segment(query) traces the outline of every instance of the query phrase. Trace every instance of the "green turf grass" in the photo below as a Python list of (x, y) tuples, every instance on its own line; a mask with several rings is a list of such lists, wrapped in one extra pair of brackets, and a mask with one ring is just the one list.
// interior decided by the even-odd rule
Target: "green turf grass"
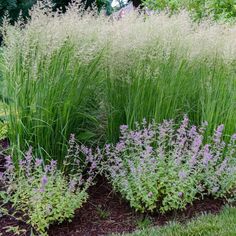
[(214, 215), (210, 214), (208, 215), (204, 215), (192, 220), (185, 224), (175, 223), (177, 222), (171, 222), (165, 226), (161, 227), (147, 228), (136, 232), (132, 234), (122, 234), (128, 236), (236, 236), (236, 226), (235, 222), (236, 216), (236, 208), (227, 207), (218, 215)]

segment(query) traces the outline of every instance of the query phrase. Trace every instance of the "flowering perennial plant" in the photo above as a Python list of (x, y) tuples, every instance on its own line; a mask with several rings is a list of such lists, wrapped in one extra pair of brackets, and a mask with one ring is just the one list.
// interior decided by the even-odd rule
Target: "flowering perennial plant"
[(0, 173), (0, 180), (5, 184), (5, 195), (7, 195), (9, 200), (17, 211), (20, 211), (27, 215), (28, 220), (26, 221), (41, 235), (47, 235), (46, 230), (52, 222), (62, 222), (63, 220), (72, 218), (76, 209), (80, 208), (87, 199), (88, 195), (86, 191), (93, 182), (94, 178), (97, 173), (97, 166), (101, 156), (92, 154), (91, 150), (83, 146), (76, 144), (74, 136), (71, 135), (68, 152), (64, 162), (65, 167), (71, 166), (65, 170), (59, 170), (57, 167), (57, 163), (55, 160), (51, 160), (49, 164), (45, 164), (44, 159), (34, 158), (32, 155), (32, 148), (24, 155), (24, 159), (19, 161), (18, 168), (14, 166), (11, 156), (6, 157), (5, 167), (6, 169), (5, 173)]
[(136, 124), (135, 130), (129, 130), (129, 126), (123, 125), (120, 128), (121, 135), (119, 142), (115, 145), (106, 144), (105, 151), (106, 158), (104, 169), (107, 177), (117, 191), (121, 193), (123, 197), (129, 201), (132, 207), (142, 212), (157, 209), (161, 212), (165, 212), (171, 210), (184, 208), (187, 203), (192, 203), (197, 197), (201, 196), (210, 195), (214, 197), (223, 197), (228, 198), (234, 196), (234, 191), (236, 184), (236, 135), (232, 136), (227, 145), (222, 139), (222, 134), (224, 126), (220, 125), (215, 131), (210, 143), (205, 143), (204, 138), (207, 122), (203, 123), (200, 127), (190, 126), (188, 117), (185, 116), (180, 126), (176, 127), (173, 120), (165, 121), (159, 125), (154, 122), (148, 124), (145, 119), (141, 124)]

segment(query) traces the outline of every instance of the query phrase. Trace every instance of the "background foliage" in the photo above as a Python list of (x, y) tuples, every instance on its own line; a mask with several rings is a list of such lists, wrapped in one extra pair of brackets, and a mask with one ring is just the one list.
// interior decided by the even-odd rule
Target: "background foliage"
[(191, 12), (194, 18), (196, 19), (200, 19), (204, 17), (212, 16), (215, 20), (222, 19), (230, 19), (236, 17), (236, 1), (234, 0), (145, 0), (143, 4), (149, 8), (149, 9), (160, 10), (168, 9), (171, 13), (184, 9), (186, 9)]
[[(1, 24), (4, 14), (8, 13), (11, 20), (13, 23), (18, 17), (20, 12), (21, 12), (23, 17), (25, 18), (29, 16), (29, 9), (38, 1), (36, 0), (0, 0), (0, 24)], [(98, 9), (105, 8), (108, 15), (112, 12), (111, 4), (112, 0), (82, 0), (82, 4), (83, 2), (85, 4), (85, 8), (92, 7), (93, 4), (97, 5)], [(54, 5), (54, 9), (56, 9), (61, 8), (63, 12), (66, 10), (66, 6), (72, 1), (70, 0), (51, 0)]]

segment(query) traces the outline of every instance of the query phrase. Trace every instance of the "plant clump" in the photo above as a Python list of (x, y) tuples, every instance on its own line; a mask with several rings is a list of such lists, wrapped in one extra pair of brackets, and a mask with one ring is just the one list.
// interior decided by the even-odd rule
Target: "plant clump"
[[(1, 193), (2, 200), (6, 203), (9, 202), (13, 205), (15, 212), (22, 212), (23, 215), (26, 215), (26, 222), (30, 224), (40, 235), (47, 235), (46, 231), (51, 223), (61, 222), (72, 218), (76, 209), (79, 209), (88, 197), (87, 191), (89, 186), (93, 185), (95, 176), (98, 173), (97, 166), (101, 157), (97, 154), (93, 156), (90, 149), (84, 146), (81, 146), (75, 143), (74, 136), (72, 136), (70, 140), (70, 147), (64, 162), (64, 170), (59, 170), (57, 167), (57, 161), (52, 160), (46, 165), (43, 159), (34, 158), (32, 154), (32, 148), (25, 154), (23, 159), (18, 162), (18, 167), (14, 166), (12, 158), (7, 155), (5, 165), (6, 171), (0, 174), (0, 180), (4, 185), (4, 189)], [(70, 166), (70, 170), (65, 171), (67, 166)]]
[(173, 120), (165, 121), (158, 125), (154, 122), (148, 124), (145, 119), (141, 125), (137, 123), (135, 130), (129, 130), (129, 126), (123, 125), (120, 128), (121, 133), (120, 140), (116, 145), (106, 145), (105, 152), (106, 159), (104, 171), (107, 177), (112, 184), (115, 190), (119, 192), (125, 199), (129, 201), (132, 207), (141, 212), (159, 210), (162, 212), (184, 208), (188, 203), (192, 203), (196, 199), (207, 195), (217, 198), (225, 198), (229, 199), (235, 197), (236, 165), (236, 135), (232, 136), (227, 145), (222, 139), (223, 125), (218, 126), (213, 136), (210, 143), (204, 143), (204, 134), (206, 127), (206, 122), (199, 127), (189, 125), (189, 118), (185, 116), (180, 126), (176, 127)]

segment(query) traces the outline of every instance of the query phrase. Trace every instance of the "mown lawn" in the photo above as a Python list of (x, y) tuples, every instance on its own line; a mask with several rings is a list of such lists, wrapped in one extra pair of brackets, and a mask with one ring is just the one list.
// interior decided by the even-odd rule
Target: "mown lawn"
[(192, 220), (186, 224), (182, 224), (174, 222), (171, 222), (167, 225), (163, 227), (153, 228), (149, 228), (138, 231), (132, 234), (124, 234), (127, 236), (166, 236), (206, 236), (236, 236), (236, 208), (231, 208), (227, 207), (218, 215), (204, 215)]

